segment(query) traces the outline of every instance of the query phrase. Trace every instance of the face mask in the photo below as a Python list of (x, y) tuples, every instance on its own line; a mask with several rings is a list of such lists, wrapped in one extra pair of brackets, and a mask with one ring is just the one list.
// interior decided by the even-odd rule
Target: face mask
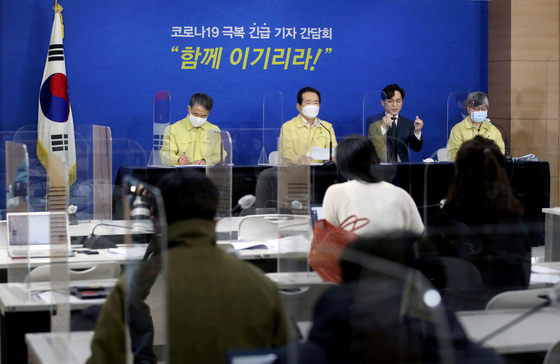
[(488, 111), (473, 111), (471, 114), (471, 118), (474, 122), (479, 123), (483, 121), (487, 118)]
[(309, 118), (316, 118), (319, 112), (319, 106), (313, 105), (309, 105), (304, 107), (303, 106), (302, 111), (303, 115)]
[(197, 127), (197, 128), (201, 126), (206, 122), (207, 118), (202, 118), (194, 116), (190, 114), (189, 115), (189, 119), (193, 126)]

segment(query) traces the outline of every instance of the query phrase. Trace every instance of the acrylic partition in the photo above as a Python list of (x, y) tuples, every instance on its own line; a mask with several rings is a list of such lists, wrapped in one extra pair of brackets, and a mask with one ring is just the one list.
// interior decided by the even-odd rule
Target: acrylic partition
[(384, 108), (387, 101), (387, 97), (383, 91), (369, 91), (364, 94), (363, 103), (363, 118), (362, 129), (359, 134), (369, 136), (370, 132), (370, 126), (375, 122), (381, 119), (384, 115)]
[(181, 306), (170, 301), (170, 291), (168, 287), (170, 281), (179, 281), (178, 273), (168, 269), (168, 251), (167, 222), (163, 200), (159, 189), (144, 182), (127, 176), (124, 181), (125, 201), (124, 211), (126, 219), (131, 232), (126, 235), (127, 269), (125, 281), (118, 281), (125, 287), (115, 287), (124, 290), (124, 308), (126, 327), (125, 333), (126, 341), (126, 362), (169, 363), (169, 317), (180, 312), (168, 311), (172, 308)]
[(231, 240), (231, 232), (232, 228), (231, 224), (232, 200), (232, 165), (229, 161), (233, 159), (232, 143), (230, 135), (227, 131), (213, 130), (208, 130), (206, 134), (206, 161), (207, 165), (205, 170), (206, 176), (217, 187), (219, 194), (219, 198), (216, 213), (216, 219), (221, 219), (220, 228), (226, 236), (222, 235), (221, 240)]
[[(70, 184), (68, 206), (75, 205), (77, 220), (111, 220), (111, 201), (113, 174), (113, 154), (120, 156), (126, 156), (125, 160), (130, 160), (133, 166), (141, 162), (146, 163), (145, 153), (134, 141), (112, 140), (109, 127), (94, 125), (75, 125), (75, 148), (76, 166), (75, 181)], [(29, 157), (29, 177), (30, 181), (29, 194), (29, 202), (30, 211), (46, 211), (47, 179), (47, 172), (37, 156), (36, 148), (37, 144), (37, 126), (26, 126), (19, 129), (14, 135), (14, 142), (25, 144), (27, 148)]]
[(166, 145), (169, 145), (169, 134), (164, 133), (171, 123), (170, 116), (170, 95), (168, 91), (159, 91), (154, 95), (153, 116), (153, 141), (151, 154), (148, 162), (148, 166), (169, 166), (169, 148), (163, 151), (162, 150), (164, 143), (164, 138), (166, 138)]
[[(466, 118), (467, 118), (468, 114), (466, 106), (466, 101), (468, 96), (470, 92), (466, 91), (456, 91), (449, 94), (447, 98), (447, 120), (446, 137), (445, 144), (439, 145), (439, 149), (447, 148), (447, 142), (449, 138), (450, 133), (454, 126), (458, 124)], [(437, 160), (441, 162), (448, 161), (447, 156), (446, 150), (441, 150), (443, 151), (439, 152), (438, 151)]]
[[(421, 363), (425, 362), (444, 363), (455, 363), (466, 354), (465, 350), (478, 348), (465, 346), (466, 335), (462, 332), (451, 331), (459, 325), (456, 316), (442, 305), (442, 297), (416, 268), (424, 263), (415, 255), (421, 240), (416, 236), (396, 233), (382, 236), (363, 238), (350, 242), (341, 250), (339, 241), (323, 240), (316, 253), (325, 257), (322, 273), (326, 280), (309, 284), (309, 292), (316, 291), (318, 298), (311, 317), (305, 322), (297, 318), (304, 316), (308, 307), (292, 305), (287, 307), (290, 318), (296, 320), (306, 339), (302, 340), (291, 336), (287, 345), (275, 353), (284, 363), (297, 363), (313, 361), (324, 362), (337, 357), (349, 362), (364, 363)], [(481, 351), (481, 358), (494, 356), (491, 352)], [(324, 338), (332, 335), (337, 339), (326, 342)], [(336, 276), (336, 284), (327, 277)], [(311, 332), (308, 322), (313, 322)]]
[[(6, 243), (2, 248), (9, 257), (13, 254), (18, 254), (18, 259), (14, 259), (8, 258), (7, 277), (8, 283), (26, 283), (26, 278), (30, 270), (30, 261), (28, 255), (29, 238), (32, 234), (34, 239), (40, 239), (29, 220), (29, 177), (28, 158), (26, 145), (7, 141), (5, 143), (5, 166), (6, 199), (7, 239)], [(29, 298), (29, 294), (22, 291), (23, 295)]]
[[(548, 60), (547, 67), (547, 76), (546, 109), (546, 151), (547, 159), (542, 159), (549, 161), (551, 167), (558, 165), (559, 157), (559, 140), (557, 131), (559, 126), (560, 114), (559, 114), (560, 84), (560, 79), (559, 56), (553, 56)], [(555, 182), (558, 183), (558, 178), (555, 174), (556, 179)]]
[(276, 165), (278, 152), (277, 147), (277, 140), (283, 123), (285, 122), (283, 114), (283, 94), (279, 91), (272, 91), (265, 93), (263, 99), (263, 112), (262, 135), (262, 147), (257, 164), (260, 165)]
[[(277, 270), (278, 274), (302, 272), (306, 276), (309, 272), (308, 257), (312, 235), (311, 216), (311, 193), (313, 189), (310, 182), (310, 166), (308, 162), (303, 164), (285, 164), (277, 166), (277, 195), (276, 199), (277, 215), (268, 217), (273, 226), (276, 226), (278, 239), (276, 248), (278, 253), (278, 266)], [(304, 157), (308, 148), (302, 141), (294, 140), (278, 139), (279, 150), (285, 149), (288, 145), (295, 151), (303, 151)]]

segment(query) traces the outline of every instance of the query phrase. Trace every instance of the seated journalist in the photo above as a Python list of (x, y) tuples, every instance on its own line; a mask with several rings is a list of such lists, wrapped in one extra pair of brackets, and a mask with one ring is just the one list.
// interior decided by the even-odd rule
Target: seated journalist
[(460, 258), (471, 262), (479, 271), (484, 285), (477, 295), (481, 309), (491, 297), (503, 291), (528, 288), (531, 266), (531, 242), (521, 218), (523, 211), (513, 193), (504, 167), (506, 159), (494, 141), (478, 135), (462, 145), (457, 154), (454, 173), (442, 209), (430, 217), (426, 229), (426, 238), (437, 250), (428, 253)]
[(333, 149), (337, 146), (335, 134), (331, 124), (317, 118), (321, 104), (321, 95), (319, 91), (311, 87), (304, 87), (297, 93), (297, 103), (296, 107), (300, 114), (282, 125), (280, 136), (280, 144), (282, 149), (280, 155), (283, 164), (298, 164), (321, 163), (325, 160), (313, 160), (308, 154), (314, 146), (324, 148), (329, 148), (331, 139)]
[(364, 135), (349, 135), (342, 140), (337, 149), (338, 170), (349, 181), (332, 185), (326, 191), (323, 202), (323, 218), (335, 226), (338, 226), (350, 216), (355, 215), (359, 218), (369, 218), (369, 223), (355, 232), (360, 235), (374, 235), (397, 229), (407, 230), (419, 234), (423, 233), (424, 227), (417, 207), (411, 196), (403, 189), (382, 180), (376, 168), (379, 167), (379, 160), (373, 145)]
[(463, 120), (452, 128), (447, 145), (448, 151), (448, 160), (455, 161), (459, 149), (463, 143), (474, 138), (475, 136), (479, 135), (492, 140), (497, 144), (502, 154), (505, 154), (505, 145), (500, 132), (490, 121), (487, 117), (489, 108), (489, 100), (488, 95), (482, 92), (473, 92), (467, 97), (466, 104), (468, 116)]
[(368, 137), (374, 145), (378, 155), (383, 162), (393, 163), (400, 162), (409, 162), (408, 147), (417, 153), (422, 150), (424, 140), (423, 139), (421, 130), (425, 124), (417, 115), (415, 121), (400, 115), (405, 95), (404, 89), (396, 84), (392, 84), (385, 87), (381, 95), (381, 104), (385, 110), (381, 113), (367, 118), (366, 125)]
[[(362, 237), (348, 244), (342, 254), (339, 263), (342, 275), (342, 284), (334, 286), (328, 290), (318, 299), (313, 311), (313, 323), (307, 342), (279, 350), (277, 363), (292, 363), (296, 355), (298, 364), (398, 363), (442, 363), (447, 362), (476, 364), (505, 363), (502, 359), (491, 350), (470, 341), (453, 312), (442, 307), (427, 307), (422, 292), (431, 287), (422, 284), (413, 273), (417, 255), (417, 242), (420, 236), (409, 232), (395, 231), (376, 237)], [(448, 340), (452, 350), (441, 349), (441, 340)], [(442, 354), (445, 350), (447, 361)]]
[(221, 143), (216, 142), (214, 145), (207, 146), (207, 130), (220, 130), (217, 126), (206, 121), (213, 107), (213, 101), (211, 97), (205, 94), (199, 93), (194, 93), (191, 98), (187, 117), (169, 126), (165, 130), (163, 143), (160, 154), (163, 163), (173, 165), (212, 165), (220, 162), (220, 153)]
[[(170, 363), (225, 363), (227, 350), (265, 348), (283, 345), (286, 341), (287, 323), (284, 308), (276, 285), (252, 264), (244, 262), (216, 247), (215, 216), (218, 197), (217, 189), (203, 174), (193, 170), (176, 170), (166, 175), (157, 185), (164, 200), (168, 237), (168, 319)], [(127, 294), (126, 276), (123, 276), (114, 287), (103, 308), (95, 329), (95, 334), (91, 344), (92, 355), (87, 363), (124, 363), (126, 346), (125, 301)], [(160, 254), (156, 251), (142, 262), (137, 271), (144, 272), (148, 271)], [(149, 316), (135, 322), (140, 323), (152, 321)], [(141, 361), (136, 357), (135, 362), (152, 363), (152, 360)], [(138, 284), (130, 287), (145, 289)], [(144, 347), (151, 347), (150, 343), (144, 343)], [(127, 307), (129, 313), (135, 308)]]

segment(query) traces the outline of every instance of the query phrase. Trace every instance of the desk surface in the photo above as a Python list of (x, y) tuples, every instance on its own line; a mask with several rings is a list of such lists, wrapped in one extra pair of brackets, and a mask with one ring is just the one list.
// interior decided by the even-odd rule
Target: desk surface
[[(49, 333), (34, 333), (25, 335), (25, 339), (28, 349), (28, 363), (32, 364), (53, 363), (62, 362), (61, 358), (57, 356), (52, 343), (57, 339), (57, 334)], [(71, 364), (80, 364), (85, 363), (87, 359), (91, 356), (91, 350), (90, 345), (94, 332), (92, 331), (84, 331), (82, 332), (72, 332), (61, 340), (68, 340), (68, 354), (66, 363)]]
[[(557, 308), (544, 308), (522, 321), (518, 323), (484, 343), (483, 346), (493, 348), (498, 354), (507, 354), (537, 352), (542, 352), (547, 351), (550, 346), (560, 339), (560, 310)], [(527, 311), (528, 310), (491, 310), (487, 311), (468, 311), (458, 312), (457, 316), (460, 322), (463, 326), (469, 338), (476, 342), (497, 329), (509, 323)]]
[[(52, 306), (57, 304), (40, 299), (37, 294), (41, 292), (49, 291), (51, 287), (49, 282), (41, 282), (39, 283), (32, 283), (29, 287), (25, 284), (21, 283), (6, 283), (0, 284), (0, 311), (3, 316), (8, 312), (23, 312), (48, 311)], [(59, 302), (70, 303), (72, 309), (79, 310), (97, 304), (103, 304), (106, 299), (92, 299), (82, 300), (72, 296), (57, 295)], [(71, 286), (96, 286), (113, 287), (117, 281), (116, 279), (103, 279), (92, 281), (70, 281)]]

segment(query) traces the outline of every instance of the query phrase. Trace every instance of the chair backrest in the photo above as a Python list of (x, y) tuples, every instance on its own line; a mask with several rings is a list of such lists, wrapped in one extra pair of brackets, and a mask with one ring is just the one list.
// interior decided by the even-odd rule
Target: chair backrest
[(272, 165), (277, 165), (278, 163), (278, 151), (274, 151), (269, 154), (269, 164)]
[(437, 160), (440, 162), (444, 161), (448, 161), (448, 151), (447, 147), (443, 148), (440, 148), (437, 152)]
[(310, 224), (310, 220), (308, 216), (304, 215), (276, 214), (265, 214), (261, 215), (252, 215), (243, 217), (239, 222), (238, 231), (238, 240), (262, 240), (277, 239), (278, 237), (279, 228), (281, 227), (282, 232), (293, 229), (294, 232), (301, 231), (307, 231), (307, 224)]
[(546, 355), (544, 359), (543, 364), (555, 364), (560, 363), (560, 340), (551, 345), (547, 351)]
[(543, 288), (541, 289), (535, 289), (519, 290), (503, 292), (493, 297), (487, 304), (485, 310), (500, 309), (512, 309), (525, 308), (529, 309), (539, 305), (546, 301), (538, 296), (546, 296), (550, 293), (550, 288)]
[[(68, 263), (69, 273), (69, 281), (85, 280), (108, 279), (115, 279), (119, 278), (121, 271), (120, 264), (117, 262), (100, 262), (96, 263)], [(51, 272), (50, 265), (43, 265), (34, 269), (30, 272), (28, 277), (30, 282), (47, 282), (51, 280)]]

